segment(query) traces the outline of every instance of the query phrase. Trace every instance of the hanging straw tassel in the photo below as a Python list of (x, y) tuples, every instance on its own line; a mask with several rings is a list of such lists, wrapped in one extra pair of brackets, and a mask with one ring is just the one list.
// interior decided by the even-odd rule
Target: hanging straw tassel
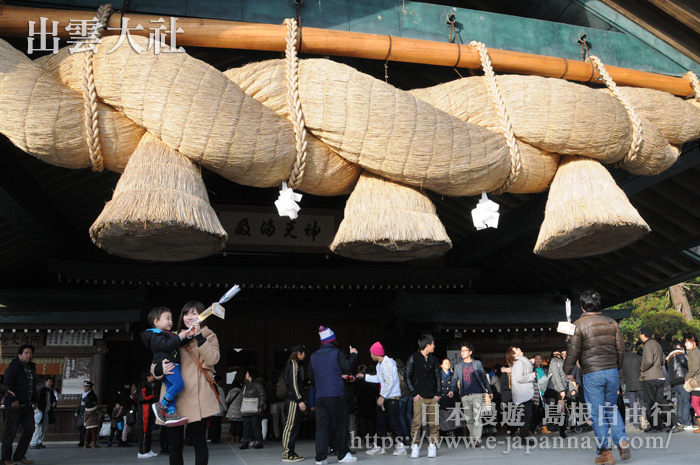
[(191, 260), (211, 255), (223, 249), (227, 235), (210, 205), (207, 193), (198, 167), (178, 152), (170, 148), (150, 133), (146, 133), (131, 157), (123, 174), (116, 187), (113, 198), (105, 207), (90, 229), (91, 238), (96, 245), (117, 256), (136, 259), (169, 262)]
[(585, 157), (575, 156), (563, 156), (559, 167), (551, 186), (545, 211), (545, 217), (533, 253), (549, 258), (559, 259), (576, 258), (605, 253), (621, 248), (636, 241), (648, 233), (650, 229), (605, 168), (597, 161)]
[(403, 261), (440, 256), (452, 248), (450, 239), (435, 212), (435, 207), (426, 195), (418, 189), (390, 181), (364, 170), (346, 204), (343, 220), (330, 247), (337, 254), (351, 258), (370, 261)]

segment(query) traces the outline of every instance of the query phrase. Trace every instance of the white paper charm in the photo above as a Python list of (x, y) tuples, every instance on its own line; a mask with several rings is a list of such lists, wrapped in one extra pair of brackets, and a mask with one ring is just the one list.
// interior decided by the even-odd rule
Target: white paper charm
[(575, 325), (571, 323), (571, 301), (567, 298), (565, 304), (565, 308), (567, 321), (563, 322), (558, 322), (557, 332), (565, 334), (573, 337), (575, 330)]
[(477, 230), (485, 229), (489, 227), (494, 228), (498, 228), (499, 215), (498, 210), (500, 205), (488, 199), (485, 191), (482, 191), (481, 199), (479, 201), (476, 207), (471, 211), (474, 225)]
[(575, 332), (575, 325), (569, 322), (558, 322), (557, 332), (571, 336), (573, 336)]
[(288, 187), (286, 181), (283, 181), (281, 190), (279, 192), (280, 194), (278, 198), (279, 199), (274, 202), (280, 216), (287, 216), (292, 219), (296, 219), (300, 210), (300, 206), (296, 203), (302, 200), (302, 194), (295, 193), (292, 189)]
[(241, 290), (239, 286), (235, 285), (230, 289), (219, 299), (219, 303), (222, 304), (226, 302), (232, 298), (234, 296)]
[(214, 315), (222, 319), (225, 319), (225, 308), (220, 304), (226, 302), (239, 293), (241, 289), (238, 285), (235, 285), (225, 293), (218, 302), (213, 303), (213, 304), (198, 315), (198, 319), (199, 323), (203, 322), (207, 318), (212, 315)]

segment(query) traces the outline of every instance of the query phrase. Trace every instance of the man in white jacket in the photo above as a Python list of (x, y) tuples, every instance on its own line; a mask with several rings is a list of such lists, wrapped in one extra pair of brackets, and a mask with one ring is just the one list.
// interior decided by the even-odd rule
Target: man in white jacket
[(384, 354), (385, 350), (380, 342), (375, 342), (370, 349), (371, 359), (376, 362), (376, 375), (364, 375), (365, 382), (377, 383), (381, 385), (380, 395), (377, 402), (376, 429), (377, 433), (374, 446), (365, 453), (369, 455), (385, 454), (384, 441), (387, 436), (387, 423), (397, 438), (393, 455), (407, 455), (406, 449), (401, 439), (402, 432), (399, 416), (399, 401), (401, 394), (398, 373), (395, 361)]

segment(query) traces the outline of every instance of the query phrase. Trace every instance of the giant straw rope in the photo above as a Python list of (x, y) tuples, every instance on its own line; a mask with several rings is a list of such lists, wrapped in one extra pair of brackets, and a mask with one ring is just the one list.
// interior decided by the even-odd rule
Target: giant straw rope
[[(299, 190), (320, 196), (351, 193), (362, 169), (390, 181), (453, 196), (468, 196), (486, 192), (536, 193), (546, 190), (554, 178), (561, 155), (578, 155), (599, 163), (616, 164), (636, 174), (656, 175), (676, 162), (679, 144), (700, 138), (700, 106), (696, 100), (685, 100), (655, 90), (608, 86), (611, 90), (593, 88), (562, 80), (532, 76), (474, 76), (431, 87), (406, 92), (342, 64), (323, 59), (265, 61), (222, 72), (184, 53), (138, 53), (126, 44), (114, 49), (118, 37), (105, 37), (90, 60), (92, 100), (89, 127), (100, 136), (97, 147), (80, 119), (86, 56), (62, 50), (34, 61), (0, 40), (0, 113), (0, 131), (21, 149), (46, 162), (70, 168), (92, 167), (122, 172), (145, 131), (176, 152), (236, 183), (259, 187), (279, 186), (282, 181), (294, 182)], [(131, 37), (135, 43), (147, 49), (147, 38)], [(687, 76), (698, 95), (697, 77), (690, 72)]]

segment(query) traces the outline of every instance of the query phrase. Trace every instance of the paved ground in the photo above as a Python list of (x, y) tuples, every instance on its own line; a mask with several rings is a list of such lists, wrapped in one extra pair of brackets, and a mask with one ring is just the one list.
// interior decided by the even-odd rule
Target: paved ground
[[(512, 448), (512, 442), (501, 436), (485, 441), (482, 449), (468, 449), (462, 444), (455, 448), (443, 443), (438, 452), (438, 460), (426, 459), (426, 445), (421, 451), (421, 457), (417, 460), (389, 455), (370, 457), (361, 450), (354, 451), (361, 463), (368, 465), (388, 465), (409, 462), (416, 465), (428, 465), (438, 463), (442, 465), (464, 465), (466, 460), (474, 460), (479, 464), (494, 464), (541, 465), (549, 463), (554, 465), (589, 464), (594, 463), (595, 445), (592, 433), (570, 434), (569, 444), (559, 443), (556, 437), (535, 436), (540, 441), (537, 447), (526, 450)], [(29, 450), (27, 456), (38, 465), (119, 465), (135, 463), (168, 464), (168, 456), (160, 456), (148, 459), (137, 459), (137, 447), (86, 449), (76, 447), (75, 442), (49, 442), (44, 450)], [(694, 434), (691, 430), (673, 434), (658, 434), (629, 433), (633, 448), (632, 459), (624, 464), (677, 465), (697, 462), (700, 442), (700, 434)], [(264, 465), (281, 464), (281, 446), (279, 442), (268, 442), (264, 449), (242, 451), (228, 443), (210, 444), (210, 465)], [(314, 445), (309, 439), (297, 444), (297, 453), (306, 457), (305, 463), (313, 465)], [(185, 452), (185, 464), (194, 464), (193, 451), (189, 446)], [(329, 465), (337, 463), (336, 457), (329, 457)], [(615, 450), (616, 461), (620, 463), (619, 456)]]

